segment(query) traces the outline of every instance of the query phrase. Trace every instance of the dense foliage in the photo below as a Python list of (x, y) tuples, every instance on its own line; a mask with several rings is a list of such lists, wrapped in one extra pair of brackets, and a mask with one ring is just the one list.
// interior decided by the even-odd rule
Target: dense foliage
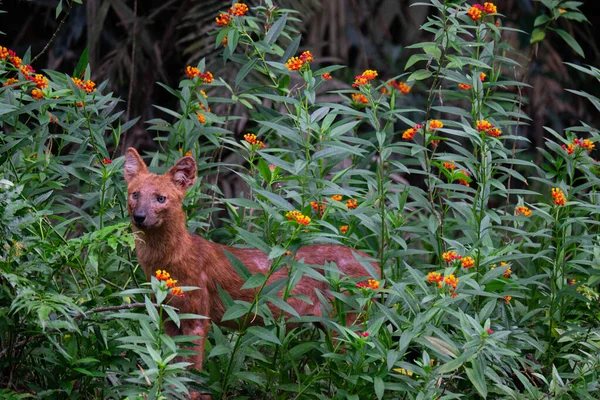
[[(322, 87), (344, 66), (332, 65), (319, 68), (310, 50), (300, 51), (300, 37), (291, 24), (299, 14), (270, 4), (250, 9), (239, 2), (216, 17), (215, 46), (222, 49), (223, 62), (235, 64), (240, 72), (231, 83), (206, 70), (204, 61), (188, 67), (177, 89), (158, 84), (180, 102), (177, 110), (154, 106), (164, 116), (147, 121), (161, 151), (146, 154), (151, 171), (163, 172), (185, 153), (197, 159), (200, 179), (189, 191), (184, 205), (190, 230), (219, 242), (262, 249), (274, 261), (268, 275), (252, 274), (240, 263), (232, 263), (257, 295), (252, 303), (235, 301), (223, 292), (227, 320), (237, 320), (239, 328), (231, 331), (213, 324), (203, 372), (187, 372), (184, 359), (191, 337), (168, 337), (161, 322), (199, 316), (179, 314), (168, 304), (173, 292), (160, 272), (147, 283), (134, 255), (122, 171), (122, 138), (137, 120), (123, 121), (118, 99), (92, 80), (85, 53), (72, 76), (52, 70), (33, 72), (30, 53), (20, 56), (0, 46), (0, 346), (0, 395), (15, 398), (182, 398), (189, 389), (210, 392), (214, 398), (533, 398), (596, 398), (600, 391), (600, 299), (598, 292), (600, 274), (598, 164), (593, 158), (598, 132), (584, 123), (552, 135), (538, 152), (544, 163), (533, 164), (521, 126), (536, 123), (522, 112), (527, 84), (514, 78), (517, 55), (504, 40), (502, 13), (495, 5), (433, 0), (424, 5), (435, 11), (421, 29), (431, 34), (431, 41), (411, 45), (416, 50), (401, 76), (384, 77), (368, 69), (337, 94), (339, 102), (321, 101)], [(293, 258), (296, 249), (308, 243), (340, 243), (369, 253), (382, 267), (382, 277), (358, 283), (340, 275), (335, 264), (320, 270)], [(302, 274), (327, 282), (336, 301), (322, 297), (326, 318), (300, 316), (284, 302)], [(532, 43), (543, 41), (547, 31), (555, 30), (575, 52), (582, 51), (570, 34), (554, 25), (561, 18), (586, 21), (574, 1), (543, 0), (547, 12), (536, 19)], [(248, 108), (253, 131), (235, 135), (231, 128), (237, 117), (210, 112), (217, 103)], [(233, 170), (247, 184), (244, 192), (225, 197), (218, 184), (221, 170)], [(269, 275), (286, 264), (291, 267), (287, 280), (268, 282)], [(570, 63), (573, 68), (600, 81), (599, 69)], [(424, 109), (414, 108), (410, 97), (417, 91), (428, 99)], [(269, 302), (293, 316), (271, 315)], [(248, 326), (257, 313), (263, 317), (265, 326)], [(599, 99), (583, 92), (571, 94), (589, 99), (598, 109)], [(227, 90), (228, 97), (211, 96), (217, 88)], [(346, 325), (346, 314), (356, 313), (355, 324)], [(183, 287), (186, 296), (202, 295)]]

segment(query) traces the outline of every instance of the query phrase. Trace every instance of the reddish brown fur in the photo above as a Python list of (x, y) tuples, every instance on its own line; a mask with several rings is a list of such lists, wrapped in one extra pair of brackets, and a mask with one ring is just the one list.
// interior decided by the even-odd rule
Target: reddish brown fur
[[(251, 273), (268, 273), (270, 262), (261, 250), (236, 248), (209, 242), (197, 235), (190, 234), (186, 227), (186, 218), (181, 206), (186, 190), (196, 181), (196, 163), (192, 157), (184, 157), (163, 175), (150, 174), (145, 164), (135, 149), (129, 148), (126, 153), (125, 178), (128, 183), (128, 208), (134, 231), (137, 235), (136, 250), (140, 264), (149, 278), (158, 269), (167, 270), (183, 286), (198, 286), (199, 290), (188, 292), (184, 298), (175, 297), (170, 304), (184, 312), (204, 315), (219, 324), (232, 326), (221, 321), (225, 308), (217, 291), (217, 283), (235, 299), (253, 302), (255, 290), (241, 290), (244, 281), (235, 271), (226, 258), (224, 249), (234, 255), (244, 263)], [(313, 245), (300, 248), (295, 259), (304, 259), (305, 264), (322, 265), (326, 262), (334, 262), (342, 272), (351, 277), (364, 277), (369, 275), (353, 256), (353, 251), (363, 257), (369, 257), (364, 253), (340, 245)], [(312, 300), (312, 305), (293, 297), (288, 298), (288, 303), (301, 315), (321, 315), (320, 302), (314, 290), (327, 294), (328, 284), (303, 276), (292, 292), (304, 295)], [(197, 354), (193, 360), (194, 368), (200, 370), (202, 366), (204, 343), (210, 324), (210, 320), (183, 320), (180, 332), (186, 335), (197, 335), (203, 338), (197, 342)], [(288, 275), (285, 268), (272, 275), (270, 282)], [(135, 213), (145, 215), (144, 225), (136, 224), (133, 217)], [(157, 202), (157, 196), (167, 197), (164, 203)], [(379, 266), (373, 262), (374, 267), (379, 274)], [(133, 192), (138, 192), (138, 199), (133, 198)]]

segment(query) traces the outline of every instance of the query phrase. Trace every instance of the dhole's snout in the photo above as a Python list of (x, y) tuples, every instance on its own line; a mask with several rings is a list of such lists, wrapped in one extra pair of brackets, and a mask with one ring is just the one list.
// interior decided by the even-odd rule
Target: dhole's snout
[(139, 228), (143, 228), (146, 220), (146, 213), (144, 212), (138, 212), (134, 211), (133, 216), (132, 216), (134, 224)]

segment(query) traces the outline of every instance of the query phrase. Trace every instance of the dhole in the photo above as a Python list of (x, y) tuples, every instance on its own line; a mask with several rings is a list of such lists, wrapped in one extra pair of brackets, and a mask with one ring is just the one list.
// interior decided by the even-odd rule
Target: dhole
[[(183, 157), (163, 175), (149, 173), (145, 163), (135, 149), (129, 148), (125, 154), (124, 175), (128, 185), (128, 208), (134, 232), (137, 233), (136, 252), (140, 263), (148, 278), (158, 269), (167, 270), (183, 286), (198, 286), (199, 290), (188, 292), (184, 298), (174, 297), (170, 304), (184, 312), (208, 316), (211, 320), (182, 320), (181, 334), (203, 337), (196, 343), (193, 367), (200, 370), (202, 366), (204, 343), (212, 320), (221, 325), (236, 327), (232, 321), (221, 322), (225, 309), (218, 292), (218, 284), (235, 299), (253, 302), (255, 290), (241, 290), (244, 281), (231, 266), (224, 252), (225, 249), (244, 263), (251, 273), (269, 273), (270, 262), (261, 250), (230, 247), (210, 242), (197, 235), (190, 234), (186, 227), (186, 218), (181, 205), (187, 189), (195, 183), (197, 171), (196, 162), (192, 157)], [(311, 265), (323, 265), (326, 261), (335, 263), (340, 271), (351, 277), (368, 277), (368, 273), (355, 259), (350, 248), (337, 245), (313, 245), (300, 248), (295, 258)], [(301, 294), (312, 300), (312, 305), (292, 295), (287, 301), (300, 315), (321, 316), (320, 302), (315, 290), (328, 294), (328, 284), (304, 276), (293, 289), (292, 294)], [(288, 276), (285, 267), (271, 276), (270, 282)], [(376, 263), (371, 263), (379, 275), (380, 269)], [(170, 327), (170, 334), (176, 334), (174, 327)], [(369, 257), (364, 253), (354, 251), (363, 257)]]

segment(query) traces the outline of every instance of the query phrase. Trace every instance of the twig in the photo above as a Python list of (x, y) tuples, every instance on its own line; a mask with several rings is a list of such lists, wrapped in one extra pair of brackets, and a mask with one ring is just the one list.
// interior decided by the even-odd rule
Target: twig
[[(111, 306), (99, 307), (77, 315), (72, 319), (76, 320), (82, 319), (92, 314), (110, 311), (117, 311), (125, 309), (141, 308), (146, 307), (146, 303), (133, 303), (117, 306)], [(44, 336), (49, 333), (52, 333), (58, 331), (58, 329), (53, 329), (43, 333), (41, 333), (29, 338), (20, 341), (11, 347), (0, 351), (0, 357), (4, 356), (10, 349), (15, 349), (24, 346), (30, 342), (38, 339)], [(158, 308), (161, 306), (158, 304), (153, 304), (154, 307)]]
[(69, 5), (65, 14), (63, 18), (59, 24), (57, 28), (48, 42), (41, 52), (33, 58), (30, 62), (30, 64), (34, 64), (34, 63), (40, 56), (44, 54), (53, 42), (57, 34), (60, 30), (68, 17), (72, 8), (73, 2), (74, 1), (69, 1)]

